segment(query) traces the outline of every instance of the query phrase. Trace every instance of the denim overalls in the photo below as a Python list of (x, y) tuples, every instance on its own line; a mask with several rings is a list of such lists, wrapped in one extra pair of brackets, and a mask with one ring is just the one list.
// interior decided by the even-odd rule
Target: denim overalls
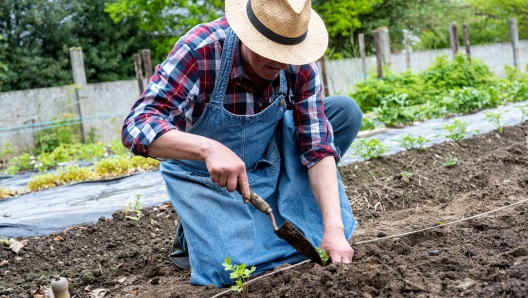
[[(303, 232), (316, 247), (320, 245), (323, 232), (321, 213), (312, 194), (307, 173), (303, 168), (300, 161), (301, 152), (297, 140), (291, 111), (286, 111), (285, 97), (287, 92), (287, 84), (284, 70), (280, 74), (280, 86), (274, 97), (272, 104), (260, 113), (253, 115), (235, 115), (224, 109), (223, 104), (233, 60), (234, 50), (238, 43), (238, 37), (230, 29), (223, 47), (220, 69), (212, 96), (201, 117), (187, 132), (217, 140), (232, 150), (245, 162), (251, 188), (269, 203), (279, 226), (286, 219)], [(286, 242), (275, 235), (268, 217), (250, 204), (246, 205), (238, 192), (230, 193), (211, 181), (204, 162), (184, 160), (162, 161), (161, 168), (170, 198), (184, 228), (184, 233), (179, 229), (178, 237), (189, 254), (191, 269), (191, 283), (197, 285), (213, 284), (218, 287), (234, 284), (222, 266), (226, 256), (230, 257), (233, 264), (245, 264), (258, 267), (254, 276), (284, 263), (296, 263), (306, 259)], [(339, 176), (339, 190), (342, 216), (347, 240), (351, 236), (356, 224)]]

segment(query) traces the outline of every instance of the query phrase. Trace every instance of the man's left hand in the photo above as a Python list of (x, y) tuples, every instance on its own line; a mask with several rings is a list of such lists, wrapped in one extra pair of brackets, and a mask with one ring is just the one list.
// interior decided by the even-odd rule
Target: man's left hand
[(334, 263), (342, 262), (343, 263), (351, 263), (354, 253), (354, 251), (344, 236), (343, 229), (339, 229), (336, 231), (325, 231), (320, 247), (320, 248), (325, 250)]

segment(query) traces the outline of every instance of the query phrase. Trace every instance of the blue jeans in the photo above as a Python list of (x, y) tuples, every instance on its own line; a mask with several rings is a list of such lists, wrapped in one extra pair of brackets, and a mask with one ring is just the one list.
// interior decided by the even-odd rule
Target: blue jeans
[(339, 96), (332, 96), (324, 98), (324, 111), (327, 118), (333, 127), (334, 137), (334, 142), (341, 152), (341, 156), (343, 156), (352, 143), (359, 131), (362, 123), (362, 111), (353, 99), (347, 96), (337, 95)]

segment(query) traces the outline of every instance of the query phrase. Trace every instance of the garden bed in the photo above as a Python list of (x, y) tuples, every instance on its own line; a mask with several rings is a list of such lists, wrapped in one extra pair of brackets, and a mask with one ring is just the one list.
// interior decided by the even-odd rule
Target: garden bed
[[(528, 295), (528, 201), (490, 214), (451, 225), (439, 226), (528, 199), (528, 152), (525, 135), (528, 130), (528, 121), (520, 125), (506, 127), (501, 135), (494, 131), (457, 142), (436, 144), (422, 152), (411, 150), (365, 162), (357, 162), (339, 168), (359, 225), (351, 241), (357, 252), (352, 264), (332, 264), (323, 268), (314, 268), (313, 264), (303, 264), (257, 280), (249, 285), (249, 297), (401, 297), (414, 296), (452, 297), (456, 296), (477, 297), (524, 297)], [(31, 297), (31, 292), (41, 286), (46, 286), (55, 274), (71, 278), (70, 294), (87, 298), (96, 289), (108, 289), (106, 297), (211, 297), (225, 290), (212, 287), (189, 286), (189, 270), (177, 271), (167, 257), (173, 240), (177, 215), (170, 205), (144, 208), (144, 217), (138, 222), (123, 219), (123, 211), (117, 211), (112, 218), (101, 218), (97, 223), (75, 226), (58, 233), (41, 237), (30, 237), (18, 255), (6, 249), (0, 250), (0, 265), (5, 260), (8, 264), (0, 266), (0, 297)], [(395, 238), (384, 237), (435, 226), (434, 229)], [(459, 159), (452, 169), (443, 165), (449, 157)], [(372, 239), (380, 239), (374, 242), (355, 244)], [(225, 297), (235, 297), (239, 294), (229, 293)]]

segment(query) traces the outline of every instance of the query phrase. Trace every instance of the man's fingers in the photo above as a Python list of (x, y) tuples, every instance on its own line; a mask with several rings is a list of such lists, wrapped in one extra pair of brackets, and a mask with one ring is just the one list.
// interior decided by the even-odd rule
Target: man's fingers
[(239, 188), (240, 188), (240, 192), (244, 201), (246, 204), (249, 203), (250, 199), (250, 189), (249, 184), (246, 173), (245, 172), (241, 174), (240, 174), (237, 179)]
[(237, 184), (237, 177), (232, 175), (230, 176), (229, 176), (227, 180), (227, 184), (226, 187), (227, 191), (232, 192), (236, 190)]

